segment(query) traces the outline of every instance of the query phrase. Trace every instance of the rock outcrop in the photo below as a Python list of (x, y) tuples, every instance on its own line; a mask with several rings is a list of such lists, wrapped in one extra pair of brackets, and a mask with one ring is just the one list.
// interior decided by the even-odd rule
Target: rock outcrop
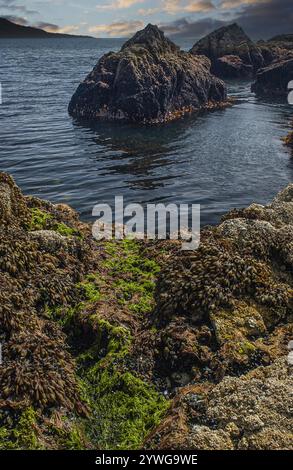
[(269, 66), (258, 71), (255, 81), (252, 86), (252, 91), (259, 95), (278, 96), (287, 96), (289, 92), (288, 87), (289, 82), (293, 80), (293, 57), (288, 60), (283, 60), (274, 62)]
[[(152, 354), (147, 358), (155, 375), (159, 372), (166, 375), (165, 387), (173, 390), (178, 387), (170, 412), (146, 443), (147, 448), (239, 449), (283, 449), (292, 448), (291, 436), (292, 422), (289, 411), (293, 404), (292, 397), (288, 395), (288, 390), (292, 385), (292, 371), (287, 360), (289, 342), (293, 335), (293, 231), (293, 185), (289, 185), (267, 206), (254, 204), (246, 209), (230, 211), (219, 226), (202, 232), (200, 248), (194, 253), (179, 253), (171, 258), (162, 271), (157, 284), (156, 307), (153, 317), (153, 323), (159, 333), (152, 346)], [(145, 350), (143, 342), (148, 340), (142, 334), (140, 355)]]
[[(192, 48), (190, 52), (195, 55), (204, 55), (210, 59), (212, 63), (212, 72), (224, 78), (235, 78), (236, 71), (240, 70), (246, 77), (264, 65), (264, 60), (261, 51), (257, 46), (245, 33), (240, 26), (235, 23), (226, 27), (222, 27), (211, 33), (198, 41)], [(226, 59), (218, 60), (225, 57)], [(237, 57), (237, 64), (235, 57)]]
[(116, 120), (124, 120), (139, 123), (152, 123), (163, 122), (177, 118), (188, 112), (205, 108), (210, 109), (224, 104), (226, 99), (226, 89), (224, 83), (210, 73), (210, 61), (205, 57), (196, 56), (182, 51), (163, 34), (156, 26), (149, 25), (143, 30), (138, 32), (116, 53), (112, 52), (105, 54), (85, 80), (78, 87), (69, 104), (69, 113), (76, 118), (91, 120), (101, 119)]

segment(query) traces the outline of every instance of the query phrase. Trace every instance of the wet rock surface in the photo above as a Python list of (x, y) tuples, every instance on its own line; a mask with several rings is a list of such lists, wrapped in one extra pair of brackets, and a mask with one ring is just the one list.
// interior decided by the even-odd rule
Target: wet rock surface
[(177, 118), (186, 113), (205, 108), (210, 109), (223, 105), (226, 99), (226, 89), (224, 83), (210, 73), (210, 61), (205, 57), (199, 57), (182, 51), (163, 34), (156, 26), (149, 25), (143, 30), (138, 32), (128, 41), (124, 44), (118, 53), (111, 52), (103, 56), (93, 70), (80, 85), (71, 99), (69, 106), (69, 113), (76, 118), (90, 120), (100, 119), (123, 120), (141, 123), (152, 123), (163, 122)]

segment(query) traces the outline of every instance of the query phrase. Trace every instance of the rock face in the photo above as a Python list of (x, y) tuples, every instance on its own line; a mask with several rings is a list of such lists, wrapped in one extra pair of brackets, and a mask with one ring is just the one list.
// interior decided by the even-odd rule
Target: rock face
[(259, 95), (286, 96), (288, 95), (288, 83), (293, 80), (293, 58), (272, 63), (270, 66), (260, 70), (257, 74), (255, 83), (252, 86), (252, 90)]
[[(229, 26), (220, 28), (201, 39), (193, 46), (190, 52), (195, 55), (205, 55), (212, 61), (212, 72), (229, 79), (228, 73), (230, 69), (231, 73), (231, 78), (235, 78), (235, 71), (240, 68), (245, 74), (247, 77), (248, 69), (244, 66), (251, 66), (254, 71), (263, 66), (264, 62), (260, 49), (255, 44), (244, 32), (240, 26), (235, 23)], [(230, 57), (219, 63), (217, 60), (225, 56), (236, 56), (242, 61), (242, 65), (238, 59), (238, 64), (236, 67), (235, 59)]]
[(69, 105), (69, 113), (76, 118), (89, 119), (97, 119), (122, 120), (144, 123), (164, 122), (178, 117), (187, 112), (207, 107), (220, 106), (222, 102), (226, 100), (226, 89), (224, 83), (210, 73), (210, 61), (205, 57), (199, 57), (179, 50), (177, 46), (165, 37), (163, 33), (156, 26), (148, 25), (145, 29), (136, 33), (133, 38), (126, 42), (118, 53), (111, 52), (103, 56), (93, 70), (79, 86), (72, 98)]
[(254, 75), (254, 70), (252, 65), (246, 64), (243, 61), (239, 56), (231, 55), (227, 55), (217, 59), (214, 63), (213, 69), (215, 74), (224, 78), (250, 78)]

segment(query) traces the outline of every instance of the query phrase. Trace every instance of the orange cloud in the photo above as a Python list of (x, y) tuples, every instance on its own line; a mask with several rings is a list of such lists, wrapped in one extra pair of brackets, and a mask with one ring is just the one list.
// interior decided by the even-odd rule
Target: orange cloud
[(164, 0), (164, 4), (162, 10), (170, 14), (173, 14), (181, 12), (198, 13), (203, 12), (207, 12), (215, 9), (215, 7), (211, 0), (194, 0), (187, 3), (182, 0)]
[(121, 9), (126, 9), (133, 5), (144, 2), (144, 0), (117, 0), (113, 2), (108, 4), (98, 5), (97, 4), (96, 9), (101, 11)]
[(143, 21), (137, 20), (132, 20), (134, 21), (116, 22), (109, 24), (104, 24), (93, 26), (88, 29), (89, 32), (94, 34), (101, 35), (105, 34), (111, 37), (127, 37), (134, 33), (138, 30), (144, 27)]

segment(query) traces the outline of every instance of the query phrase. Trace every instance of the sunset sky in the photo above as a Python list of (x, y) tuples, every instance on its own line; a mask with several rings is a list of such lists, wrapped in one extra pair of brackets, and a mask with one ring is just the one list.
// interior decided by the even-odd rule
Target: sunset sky
[(0, 0), (0, 16), (5, 17), (20, 24), (36, 26), (54, 32), (62, 32), (76, 34), (85, 34), (98, 37), (126, 37), (141, 29), (148, 23), (158, 24), (170, 36), (190, 37), (198, 38), (218, 27), (236, 21), (243, 27), (248, 34), (254, 38), (268, 38), (277, 34), (286, 33), (293, 33), (293, 0), (81, 0)]

